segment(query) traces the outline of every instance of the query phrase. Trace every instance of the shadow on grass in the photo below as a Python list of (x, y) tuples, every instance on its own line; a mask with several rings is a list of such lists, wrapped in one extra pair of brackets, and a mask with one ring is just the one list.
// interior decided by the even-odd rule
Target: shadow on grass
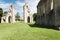
[(35, 27), (42, 28), (50, 29), (59, 30), (54, 26), (53, 26), (41, 25), (31, 24), (27, 24), (31, 27)]

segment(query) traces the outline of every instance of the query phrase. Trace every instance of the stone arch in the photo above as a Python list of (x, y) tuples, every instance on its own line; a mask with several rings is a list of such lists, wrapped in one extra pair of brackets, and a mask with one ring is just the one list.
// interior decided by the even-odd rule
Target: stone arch
[(27, 22), (30, 23), (30, 17), (28, 15), (27, 20)]
[(8, 18), (8, 22), (11, 23), (11, 18), (13, 17), (9, 16)]
[(4, 22), (7, 22), (5, 21), (7, 20), (3, 19)]

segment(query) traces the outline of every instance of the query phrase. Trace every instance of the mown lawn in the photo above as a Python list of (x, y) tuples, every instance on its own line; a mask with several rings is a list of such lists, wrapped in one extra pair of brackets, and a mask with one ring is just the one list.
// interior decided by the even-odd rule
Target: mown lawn
[(0, 24), (0, 40), (60, 40), (60, 31), (55, 30), (51, 29), (41, 28), (36, 27), (32, 27), (25, 23), (24, 23), (20, 22), (22, 23), (17, 23), (11, 24), (13, 23), (4, 24)]

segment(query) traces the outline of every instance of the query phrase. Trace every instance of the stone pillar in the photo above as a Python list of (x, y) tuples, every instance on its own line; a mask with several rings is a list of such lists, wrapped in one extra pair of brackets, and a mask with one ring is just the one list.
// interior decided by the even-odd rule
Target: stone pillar
[(9, 20), (8, 19), (9, 16), (7, 14), (6, 18), (6, 22), (7, 24)]
[(30, 24), (32, 21), (32, 17), (31, 12), (28, 6), (28, 3), (25, 3), (24, 7), (23, 5), (23, 9), (24, 15), (23, 13), (24, 22), (27, 23), (28, 23), (28, 17), (30, 17)]
[(13, 5), (11, 5), (10, 10), (11, 11), (11, 15), (12, 19), (11, 19), (13, 24), (14, 22), (15, 24), (15, 9)]

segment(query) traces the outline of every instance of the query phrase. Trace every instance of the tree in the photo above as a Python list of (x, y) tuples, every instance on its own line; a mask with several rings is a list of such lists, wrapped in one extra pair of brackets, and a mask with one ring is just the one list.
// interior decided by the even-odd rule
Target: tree
[(36, 21), (37, 13), (34, 13), (33, 16), (33, 20)]
[(20, 21), (20, 16), (18, 11), (15, 17), (16, 19), (16, 21)]
[(2, 17), (3, 13), (3, 9), (1, 7), (0, 9), (0, 19)]
[(4, 9), (0, 8), (0, 24), (1, 22), (1, 18), (3, 14), (3, 10)]
[(5, 16), (8, 12), (6, 11), (2, 14)]

